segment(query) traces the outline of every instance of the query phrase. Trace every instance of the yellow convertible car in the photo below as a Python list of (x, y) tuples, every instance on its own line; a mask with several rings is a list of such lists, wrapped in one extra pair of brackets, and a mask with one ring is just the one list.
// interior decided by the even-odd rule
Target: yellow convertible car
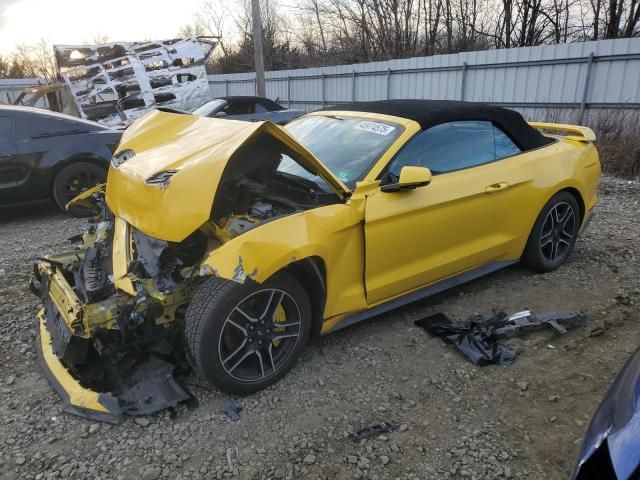
[(70, 412), (114, 423), (124, 414), (145, 414), (190, 398), (178, 379), (189, 370), (224, 392), (241, 395), (255, 392), (276, 382), (292, 368), (311, 337), (333, 331), (518, 262), (545, 273), (565, 263), (596, 205), (600, 166), (593, 132), (586, 127), (525, 122), (515, 111), (482, 104), (447, 101), (399, 100), (352, 104), (311, 113), (283, 127), (271, 124), (212, 119), (156, 109), (127, 128), (111, 163), (106, 184), (85, 192), (73, 201), (97, 212), (86, 234), (72, 239), (79, 245), (68, 252), (40, 259), (35, 265), (31, 288), (42, 298), (39, 353), (44, 370)]

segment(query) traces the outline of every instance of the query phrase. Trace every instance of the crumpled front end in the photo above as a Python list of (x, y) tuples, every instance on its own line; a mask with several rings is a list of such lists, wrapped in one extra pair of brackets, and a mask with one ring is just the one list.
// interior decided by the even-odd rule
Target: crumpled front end
[[(173, 377), (189, 371), (183, 340), (185, 317), (189, 302), (207, 276), (215, 275), (234, 282), (261, 281), (266, 269), (258, 273), (235, 249), (233, 239), (284, 217), (303, 219), (306, 211), (341, 202), (344, 194), (339, 192), (339, 181), (327, 174), (320, 175), (320, 165), (277, 126), (233, 121), (218, 123), (178, 114), (152, 112), (129, 128), (111, 162), (107, 184), (85, 192), (71, 202), (96, 210), (87, 233), (71, 239), (78, 247), (68, 252), (43, 258), (35, 264), (32, 287), (43, 303), (41, 338), (44, 369), (73, 412), (117, 422), (122, 413), (143, 414), (170, 407), (191, 397)], [(270, 250), (259, 249), (270, 265), (295, 258), (285, 240), (272, 241)], [(315, 181), (294, 175), (282, 167), (289, 162), (291, 167), (315, 172)]]
[(42, 300), (43, 308), (39, 316), (40, 358), (45, 374), (64, 401), (66, 411), (89, 418), (115, 423), (120, 420), (123, 414), (142, 415), (176, 405), (192, 397), (173, 376), (189, 369), (182, 348), (182, 323), (187, 304), (199, 280), (193, 274), (197, 261), (204, 253), (207, 241), (194, 237), (175, 245), (147, 237), (113, 216), (106, 206), (103, 192), (100, 187), (84, 195), (82, 201), (93, 204), (98, 214), (84, 235), (69, 240), (80, 245), (74, 250), (40, 259), (35, 263), (31, 284), (32, 289)]

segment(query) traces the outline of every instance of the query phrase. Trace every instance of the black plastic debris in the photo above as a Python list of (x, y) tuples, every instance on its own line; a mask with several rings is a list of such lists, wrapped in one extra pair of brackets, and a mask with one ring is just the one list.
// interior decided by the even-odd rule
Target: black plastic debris
[(187, 401), (192, 397), (174, 378), (173, 373), (175, 366), (156, 357), (151, 357), (137, 368), (119, 388), (114, 389), (113, 393), (118, 399), (123, 412), (133, 415), (146, 415), (167, 408), (175, 407), (179, 403)]
[(526, 310), (510, 315), (501, 310), (492, 310), (485, 313), (472, 316), (460, 325), (454, 325), (446, 315), (439, 313), (417, 320), (415, 324), (423, 328), (432, 335), (439, 337), (452, 344), (474, 364), (480, 366), (492, 364), (503, 365), (510, 365), (515, 359), (515, 352), (508, 347), (498, 342), (499, 339), (510, 338), (524, 333), (549, 327), (561, 334), (567, 333), (566, 327), (573, 327), (584, 322), (585, 316), (569, 311), (548, 312), (539, 314)]
[(231, 401), (231, 402), (226, 403), (223, 409), (224, 413), (234, 422), (240, 420), (240, 415), (238, 414), (242, 411), (242, 407), (235, 402)]
[(357, 431), (350, 434), (351, 438), (357, 443), (363, 439), (379, 435), (383, 433), (390, 432), (398, 428), (398, 424), (394, 422), (383, 422), (376, 424)]

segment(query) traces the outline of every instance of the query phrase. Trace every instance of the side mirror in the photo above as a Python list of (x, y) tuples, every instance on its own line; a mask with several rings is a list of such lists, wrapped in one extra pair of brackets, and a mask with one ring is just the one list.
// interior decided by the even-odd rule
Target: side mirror
[(222, 111), (219, 111), (215, 113), (215, 117), (225, 117), (227, 116), (226, 112)]
[(428, 168), (416, 166), (405, 166), (401, 169), (398, 183), (384, 185), (380, 188), (384, 192), (394, 192), (406, 190), (410, 190), (427, 185), (432, 181), (432, 173)]

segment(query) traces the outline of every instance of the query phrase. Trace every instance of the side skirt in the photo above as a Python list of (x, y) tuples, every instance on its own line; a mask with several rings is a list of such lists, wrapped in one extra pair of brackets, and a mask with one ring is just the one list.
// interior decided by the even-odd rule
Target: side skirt
[(368, 309), (348, 314), (336, 324), (328, 329), (321, 332), (323, 334), (331, 333), (381, 314), (398, 308), (468, 282), (519, 262), (516, 260), (489, 263), (473, 269), (471, 269), (438, 282), (408, 293)]

